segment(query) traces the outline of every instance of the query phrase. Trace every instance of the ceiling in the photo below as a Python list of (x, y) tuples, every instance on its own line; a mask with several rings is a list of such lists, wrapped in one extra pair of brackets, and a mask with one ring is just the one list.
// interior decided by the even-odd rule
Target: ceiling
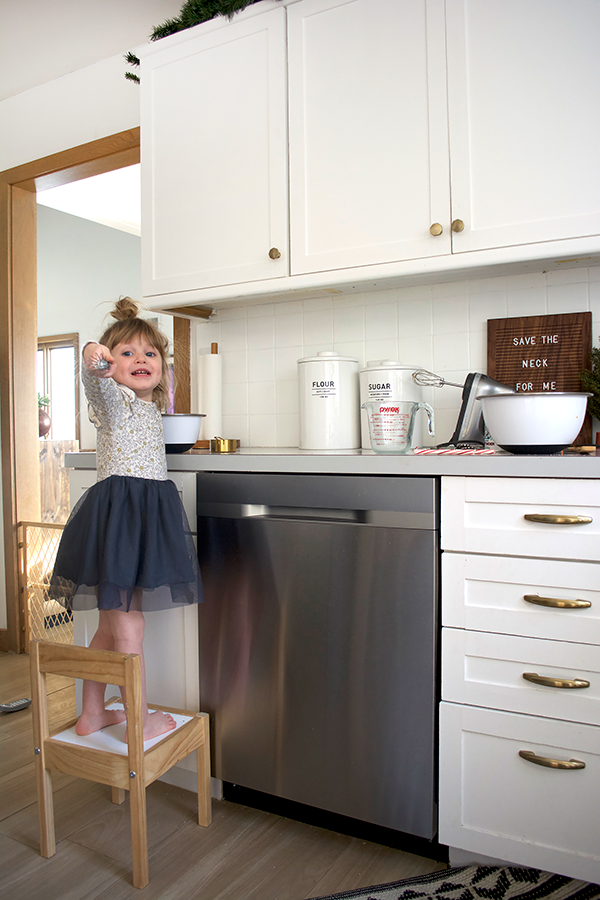
[(37, 203), (69, 214), (137, 235), (141, 234), (141, 206), (140, 165), (139, 164), (42, 191), (37, 193)]

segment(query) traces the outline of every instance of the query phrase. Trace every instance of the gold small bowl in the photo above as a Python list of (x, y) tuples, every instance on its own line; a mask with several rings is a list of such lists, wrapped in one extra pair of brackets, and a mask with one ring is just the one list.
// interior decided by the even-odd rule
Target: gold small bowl
[(211, 452), (226, 453), (235, 452), (239, 446), (239, 441), (235, 439), (225, 439), (217, 436), (210, 441), (210, 446)]

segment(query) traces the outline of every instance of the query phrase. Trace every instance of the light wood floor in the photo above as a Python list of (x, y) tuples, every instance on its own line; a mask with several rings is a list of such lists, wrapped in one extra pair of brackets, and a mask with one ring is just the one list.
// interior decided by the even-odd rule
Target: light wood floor
[[(158, 782), (148, 788), (148, 834), (150, 854), (150, 884), (141, 892), (131, 886), (131, 858), (128, 800), (121, 807), (110, 803), (110, 788), (56, 773), (54, 787), (57, 852), (49, 861), (39, 856), (31, 713), (30, 709), (0, 716), (0, 896), (8, 898), (22, 896), (32, 900), (83, 900), (133, 898), (187, 900), (301, 900), (445, 869), (445, 864), (225, 801), (213, 801), (213, 824), (207, 829), (196, 825), (195, 794)], [(30, 696), (28, 656), (0, 653), (0, 703)], [(51, 700), (53, 723), (56, 727), (74, 717), (74, 685), (56, 677)]]

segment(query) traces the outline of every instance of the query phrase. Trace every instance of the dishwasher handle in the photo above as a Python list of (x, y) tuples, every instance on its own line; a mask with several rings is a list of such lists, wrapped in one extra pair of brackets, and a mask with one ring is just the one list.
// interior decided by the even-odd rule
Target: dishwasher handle
[(314, 524), (319, 522), (346, 525), (350, 524), (392, 528), (399, 528), (425, 530), (435, 530), (434, 514), (403, 511), (384, 510), (340, 509), (314, 507), (253, 506), (244, 506), (242, 517), (278, 521), (284, 520), (298, 522), (306, 521)]
[(421, 512), (393, 510), (348, 509), (308, 506), (298, 507), (252, 504), (199, 502), (197, 510), (198, 518), (225, 518), (233, 520), (280, 521), (303, 522), (343, 525), (368, 526), (436, 531), (437, 527), (435, 512)]

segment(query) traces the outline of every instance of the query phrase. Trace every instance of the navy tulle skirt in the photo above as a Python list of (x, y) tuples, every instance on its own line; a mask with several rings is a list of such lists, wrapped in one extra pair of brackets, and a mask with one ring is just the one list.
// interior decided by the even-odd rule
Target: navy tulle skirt
[(147, 611), (186, 606), (204, 600), (196, 551), (188, 522), (174, 482), (113, 475), (97, 483), (84, 494), (73, 509), (63, 531), (48, 595), (69, 609), (141, 610)]

